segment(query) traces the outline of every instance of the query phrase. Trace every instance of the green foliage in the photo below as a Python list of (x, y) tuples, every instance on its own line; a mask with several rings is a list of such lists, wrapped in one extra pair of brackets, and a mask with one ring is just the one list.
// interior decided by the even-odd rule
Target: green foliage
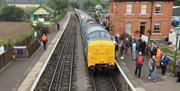
[(176, 6), (180, 6), (180, 0), (174, 0), (174, 5)]
[(3, 8), (0, 14), (0, 21), (22, 21), (24, 17), (25, 13), (23, 9), (13, 6), (7, 6)]
[(49, 31), (49, 26), (48, 26), (41, 22), (37, 22), (37, 24), (36, 25), (32, 25), (32, 26), (35, 31), (39, 31), (41, 33), (45, 34), (49, 32), (48, 29)]
[(0, 46), (4, 46), (5, 48), (5, 49), (10, 47), (11, 45), (11, 40), (9, 39), (0, 39)]
[(21, 35), (17, 37), (15, 43), (13, 43), (17, 46), (24, 46), (22, 45), (24, 41), (27, 37), (28, 37), (32, 35), (32, 32), (24, 32), (26, 33), (22, 33)]
[(28, 7), (24, 9), (25, 13), (24, 17), (25, 21), (30, 21), (31, 13), (32, 15), (33, 10), (35, 10), (35, 7)]
[[(166, 53), (166, 54), (172, 58), (174, 57), (174, 51), (168, 48), (160, 48), (162, 52)], [(177, 56), (180, 56), (180, 53), (177, 53)]]
[(56, 11), (57, 14), (60, 14), (66, 10), (67, 7), (68, 9), (69, 4), (69, 0), (47, 0), (47, 5)]

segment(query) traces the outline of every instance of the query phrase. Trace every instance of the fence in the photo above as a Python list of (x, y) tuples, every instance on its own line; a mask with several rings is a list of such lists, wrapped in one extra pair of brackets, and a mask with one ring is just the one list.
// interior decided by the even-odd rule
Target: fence
[(28, 57), (31, 57), (36, 50), (40, 47), (40, 43), (38, 42), (36, 42), (31, 45), (27, 47), (28, 53)]
[(11, 61), (12, 61), (13, 57), (12, 56), (14, 55), (13, 50), (13, 48), (10, 49), (6, 51), (6, 52), (1, 55), (0, 56), (0, 70), (2, 68)]

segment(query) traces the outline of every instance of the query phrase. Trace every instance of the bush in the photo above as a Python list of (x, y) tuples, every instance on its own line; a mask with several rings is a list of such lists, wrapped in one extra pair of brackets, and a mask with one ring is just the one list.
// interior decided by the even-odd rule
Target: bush
[(9, 39), (0, 39), (0, 46), (4, 46), (5, 49), (7, 49), (11, 47), (11, 40)]
[(24, 17), (25, 13), (23, 9), (13, 6), (5, 6), (7, 7), (3, 7), (1, 11), (0, 17), (0, 21), (19, 21), (19, 22), (24, 20)]

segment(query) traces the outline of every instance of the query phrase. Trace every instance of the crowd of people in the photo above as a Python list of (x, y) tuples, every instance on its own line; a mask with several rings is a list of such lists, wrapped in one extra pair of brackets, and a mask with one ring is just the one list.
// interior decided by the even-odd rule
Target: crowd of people
[[(141, 76), (141, 71), (143, 64), (144, 60), (144, 56), (146, 53), (146, 51), (144, 50), (148, 49), (147, 43), (140, 38), (141, 39), (137, 40), (134, 37), (130, 38), (126, 35), (123, 35), (123, 38), (122, 36), (120, 41), (118, 36), (115, 35), (114, 39), (115, 39), (116, 46), (115, 51), (119, 53), (120, 59), (124, 60), (124, 54), (129, 55), (128, 49), (129, 50), (130, 50), (132, 56), (132, 60), (136, 61), (135, 75), (137, 75), (138, 72), (138, 78), (142, 77)], [(151, 45), (149, 49), (150, 51), (150, 58), (148, 64), (149, 72), (148, 79), (153, 80), (151, 81), (156, 82), (157, 80), (157, 67), (160, 68), (161, 68), (161, 74), (166, 77), (166, 74), (167, 66), (169, 63), (170, 62), (169, 59), (166, 54), (161, 52), (160, 48), (155, 43), (151, 43)], [(177, 57), (176, 70), (178, 79), (177, 82), (180, 82), (180, 59), (178, 58)]]

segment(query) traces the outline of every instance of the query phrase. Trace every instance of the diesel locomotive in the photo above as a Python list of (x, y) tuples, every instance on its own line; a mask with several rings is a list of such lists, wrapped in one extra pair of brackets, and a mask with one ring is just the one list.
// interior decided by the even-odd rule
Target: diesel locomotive
[(115, 68), (115, 44), (112, 37), (109, 32), (105, 29), (105, 27), (99, 24), (90, 16), (85, 12), (77, 9), (76, 8), (75, 13), (78, 17), (80, 24), (81, 34), (83, 47), (84, 49), (84, 53), (85, 59), (87, 62), (87, 67), (90, 69), (95, 70), (110, 69), (110, 70)]

